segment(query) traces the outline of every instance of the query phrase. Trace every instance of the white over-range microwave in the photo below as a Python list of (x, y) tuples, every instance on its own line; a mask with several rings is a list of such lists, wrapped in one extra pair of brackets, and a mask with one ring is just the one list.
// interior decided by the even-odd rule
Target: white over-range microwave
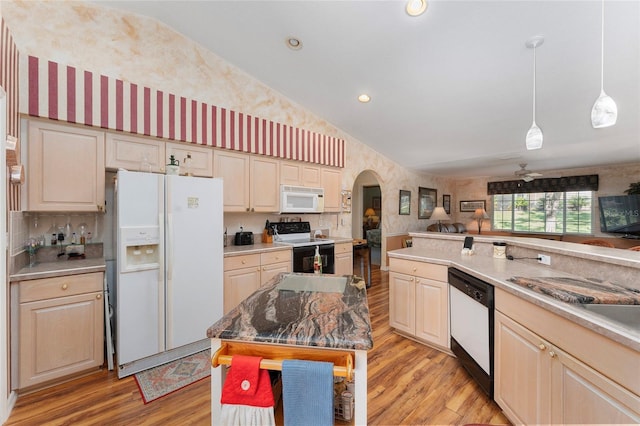
[(324, 209), (324, 188), (319, 188), (304, 187), (285, 185), (281, 185), (281, 213), (323, 213)]

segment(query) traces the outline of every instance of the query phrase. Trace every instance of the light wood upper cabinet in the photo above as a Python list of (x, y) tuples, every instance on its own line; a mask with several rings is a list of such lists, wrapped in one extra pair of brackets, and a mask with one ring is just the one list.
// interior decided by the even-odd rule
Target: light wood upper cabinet
[(280, 192), (278, 183), (279, 179), (279, 161), (272, 158), (261, 156), (251, 156), (250, 190), (250, 208), (252, 212), (278, 212), (280, 208)]
[(29, 124), (28, 137), (28, 154), (27, 175), (28, 211), (71, 211), (94, 212), (104, 211), (105, 193), (105, 133), (91, 129), (36, 120), (31, 120)]
[(141, 137), (123, 134), (107, 133), (106, 138), (106, 168), (113, 169), (123, 168), (132, 171), (142, 171), (144, 162), (149, 163), (149, 171), (159, 173), (164, 173), (166, 164), (168, 164), (168, 157), (165, 153), (165, 142), (161, 140)]
[(33, 280), (17, 283), (19, 295), (19, 389), (32, 388), (38, 385), (51, 383), (81, 372), (100, 367), (104, 360), (104, 321), (103, 272)]
[(317, 188), (322, 187), (321, 178), (321, 167), (313, 164), (295, 161), (290, 161), (282, 160), (280, 167), (280, 184), (285, 185), (311, 187)]
[(224, 212), (279, 212), (279, 161), (265, 156), (253, 156), (246, 154), (220, 150), (216, 150), (214, 154), (214, 176), (223, 179)]
[(224, 212), (246, 212), (249, 208), (250, 178), (250, 155), (222, 150), (216, 150), (214, 153), (214, 176), (222, 178), (223, 182)]
[(342, 181), (340, 169), (332, 168), (321, 168), (321, 178), (322, 186), (324, 189), (324, 212), (341, 212), (341, 199)]
[(188, 155), (191, 157), (189, 169), (193, 176), (208, 177), (213, 177), (213, 150), (214, 149), (187, 143), (172, 143), (168, 142), (166, 145), (166, 158), (169, 158), (172, 154), (180, 163), (180, 174), (187, 174), (187, 167), (186, 160)]

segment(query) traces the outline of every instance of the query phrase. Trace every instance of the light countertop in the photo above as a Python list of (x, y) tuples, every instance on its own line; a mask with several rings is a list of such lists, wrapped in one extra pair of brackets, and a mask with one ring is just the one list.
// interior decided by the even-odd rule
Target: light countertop
[(64, 259), (53, 262), (41, 262), (32, 267), (25, 267), (10, 276), (10, 282), (14, 282), (46, 278), (69, 275), (73, 275), (96, 272), (104, 272), (106, 268), (105, 258), (102, 257), (98, 258), (94, 258), (71, 260)]
[(561, 277), (580, 278), (573, 275), (544, 266), (519, 260), (499, 259), (487, 256), (477, 255), (471, 256), (453, 252), (434, 249), (412, 247), (388, 252), (389, 257), (444, 265), (457, 268), (534, 304), (559, 315), (633, 349), (640, 351), (640, 330), (588, 311), (579, 304), (566, 303), (509, 281), (509, 278), (516, 276), (529, 277)]

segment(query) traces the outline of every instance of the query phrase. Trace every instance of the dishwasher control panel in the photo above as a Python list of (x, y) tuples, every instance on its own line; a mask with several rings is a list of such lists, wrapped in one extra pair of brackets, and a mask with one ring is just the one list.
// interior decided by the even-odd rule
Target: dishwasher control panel
[(448, 277), (449, 284), (462, 292), (469, 297), (481, 304), (488, 307), (493, 308), (494, 304), (493, 291), (493, 285), (485, 282), (462, 271), (453, 268), (449, 268)]

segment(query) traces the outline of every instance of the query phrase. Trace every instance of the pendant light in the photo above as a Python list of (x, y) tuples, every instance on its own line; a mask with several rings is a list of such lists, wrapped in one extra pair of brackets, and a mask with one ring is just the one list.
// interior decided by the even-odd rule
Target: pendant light
[(591, 114), (591, 120), (593, 128), (602, 128), (612, 126), (617, 122), (617, 106), (614, 100), (606, 94), (603, 87), (604, 81), (604, 0), (602, 0), (601, 13), (601, 91), (599, 96), (593, 106)]
[(544, 42), (544, 36), (534, 36), (528, 40), (525, 44), (527, 48), (533, 48), (533, 116), (533, 120), (531, 128), (528, 131), (526, 137), (526, 146), (527, 150), (541, 149), (543, 142), (543, 137), (542, 130), (537, 125), (535, 120), (536, 110), (536, 48)]

